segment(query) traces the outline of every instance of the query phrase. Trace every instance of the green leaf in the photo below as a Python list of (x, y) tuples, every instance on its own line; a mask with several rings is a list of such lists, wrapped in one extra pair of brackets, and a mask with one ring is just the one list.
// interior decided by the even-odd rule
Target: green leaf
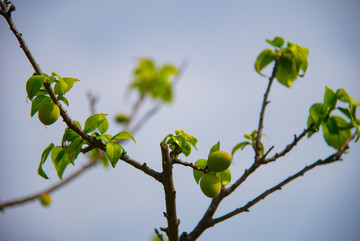
[(31, 110), (31, 117), (35, 115), (43, 104), (49, 102), (51, 102), (52, 101), (50, 97), (46, 96), (38, 96), (32, 101)]
[(324, 96), (324, 104), (330, 107), (330, 110), (333, 110), (335, 108), (337, 101), (336, 93), (333, 90), (326, 86), (326, 88)]
[(190, 144), (197, 150), (198, 150), (196, 146), (197, 140), (195, 137), (187, 133), (182, 130), (176, 130), (175, 133), (176, 135), (180, 135), (184, 137), (185, 140)]
[(243, 150), (246, 146), (251, 144), (250, 142), (246, 141), (242, 142), (241, 142), (234, 146), (232, 150), (231, 155), (234, 156), (235, 152), (239, 149)]
[(61, 101), (67, 105), (68, 106), (69, 106), (69, 102), (68, 102), (67, 98), (63, 97), (65, 96), (60, 96), (57, 98), (60, 102)]
[(95, 138), (103, 141), (104, 141), (104, 142), (106, 145), (109, 141), (110, 143), (113, 137), (111, 135), (107, 134), (103, 134), (103, 135), (98, 136)]
[(70, 164), (70, 161), (67, 155), (65, 150), (61, 147), (59, 146), (55, 146), (51, 153), (51, 158), (53, 162), (55, 168), (59, 177), (61, 181), (62, 179), (63, 173), (68, 164)]
[(287, 87), (291, 87), (293, 83), (293, 81), (297, 78), (298, 72), (298, 71), (296, 67), (296, 62), (294, 57), (290, 55), (291, 56), (283, 56), (278, 60), (278, 64), (276, 73), (276, 77), (280, 83), (286, 86)]
[(352, 115), (349, 109), (347, 108), (338, 107), (339, 110), (347, 117), (351, 120), (352, 120)]
[[(193, 175), (195, 180), (198, 185), (199, 183), (199, 182), (201, 178), (205, 173), (201, 171), (196, 171), (198, 170), (193, 169)], [(201, 159), (197, 160), (194, 164), (196, 166), (200, 168), (205, 168), (207, 165), (207, 160), (205, 159)]]
[(85, 121), (84, 132), (87, 133), (94, 131), (97, 127), (101, 134), (102, 134), (106, 132), (109, 126), (108, 119), (107, 121), (106, 115), (108, 114), (104, 114), (102, 113), (100, 114), (95, 114), (91, 116)]
[(65, 77), (63, 78), (62, 78), (64, 82), (65, 82), (67, 87), (66, 88), (64, 93), (68, 92), (73, 86), (75, 82), (79, 81), (79, 80), (75, 78)]
[(351, 135), (351, 129), (345, 129), (343, 128), (348, 126), (348, 124), (346, 120), (339, 116), (331, 116), (326, 122), (322, 127), (323, 127), (323, 132), (325, 140), (329, 146), (330, 146), (336, 149), (340, 149), (346, 141)]
[(34, 75), (28, 79), (26, 85), (26, 89), (28, 96), (28, 98), (32, 101), (33, 98), (36, 94), (40, 90), (42, 86), (45, 81), (46, 77), (41, 75)]
[(106, 114), (99, 114), (98, 117), (97, 127), (101, 134), (104, 134), (108, 129), (109, 125), (108, 121), (106, 117)]
[(219, 141), (213, 146), (212, 146), (209, 152), (208, 158), (213, 152), (220, 151), (220, 141)]
[(42, 167), (46, 160), (48, 156), (54, 147), (54, 144), (52, 143), (50, 143), (48, 147), (44, 150), (41, 156), (41, 160), (38, 168), (38, 174), (44, 178), (46, 179), (50, 179), (49, 178), (44, 171)]
[(358, 101), (354, 98), (348, 95), (348, 93), (343, 89), (338, 89), (336, 93), (336, 96), (340, 101), (348, 103), (351, 105), (358, 106), (360, 105), (360, 102)]
[(256, 62), (255, 63), (255, 69), (260, 75), (265, 76), (267, 75), (262, 74), (261, 71), (264, 68), (269, 64), (275, 60), (275, 53), (270, 49), (266, 49), (262, 51), (257, 58)]
[[(71, 142), (76, 139), (81, 139), (81, 136), (79, 134), (67, 127), (65, 130), (62, 138), (62, 142), (61, 142), (63, 147), (65, 147), (67, 142)], [(79, 122), (75, 121), (74, 122), (75, 124), (81, 128), (81, 126)]]
[(317, 104), (313, 104), (310, 109), (310, 114), (311, 118), (315, 124), (315, 125), (318, 129), (319, 127), (322, 123), (327, 115), (328, 115), (329, 111), (329, 106), (327, 106), (321, 103), (315, 103)]
[(285, 42), (283, 38), (278, 36), (276, 36), (273, 40), (267, 39), (266, 40), (269, 44), (275, 47), (280, 48), (282, 47)]
[(65, 150), (70, 161), (72, 165), (74, 165), (74, 161), (77, 157), (81, 150), (82, 145), (83, 143), (82, 139), (76, 139), (72, 141), (69, 146), (66, 147)]
[(68, 87), (67, 83), (65, 82), (61, 76), (53, 72), (52, 74), (57, 76), (58, 80), (58, 81), (55, 85), (54, 89), (55, 93), (56, 94), (60, 96), (64, 95), (66, 92), (66, 90)]
[(217, 172), (216, 175), (220, 181), (222, 187), (223, 186), (228, 185), (231, 181), (231, 173), (229, 169), (224, 170), (226, 171), (221, 172)]
[(97, 127), (98, 119), (98, 114), (95, 114), (87, 118), (86, 122), (85, 120), (84, 132), (87, 133), (94, 131)]
[(113, 168), (115, 168), (116, 165), (118, 161), (121, 157), (123, 153), (124, 149), (118, 144), (113, 142), (110, 142), (106, 144), (106, 152), (107, 156), (109, 159)]
[(112, 136), (112, 140), (116, 140), (129, 139), (133, 140), (134, 143), (136, 143), (136, 142), (132, 134), (128, 131), (122, 131), (120, 132), (113, 137)]

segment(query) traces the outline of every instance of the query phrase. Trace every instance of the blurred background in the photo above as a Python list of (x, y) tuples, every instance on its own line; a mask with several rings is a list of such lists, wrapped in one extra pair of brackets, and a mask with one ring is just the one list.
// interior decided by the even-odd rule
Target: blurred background
[[(53, 71), (61, 75), (81, 79), (66, 96), (70, 102), (68, 114), (83, 125), (90, 113), (88, 91), (99, 98), (95, 108), (98, 113), (107, 113), (110, 123), (109, 133), (115, 134), (122, 128), (113, 121), (117, 113), (130, 111), (137, 97), (135, 93), (125, 94), (138, 58), (151, 56), (158, 65), (169, 63), (179, 66), (185, 60), (188, 64), (176, 88), (174, 103), (166, 106), (136, 134), (136, 145), (129, 142), (124, 146), (131, 157), (157, 170), (161, 168), (160, 142), (169, 133), (181, 128), (198, 139), (198, 150), (182, 160), (192, 162), (207, 157), (210, 147), (220, 140), (222, 150), (230, 152), (233, 146), (243, 140), (243, 135), (257, 128), (260, 108), (267, 80), (256, 73), (253, 66), (257, 56), (264, 48), (271, 47), (264, 40), (278, 36), (310, 49), (309, 66), (305, 78), (297, 79), (290, 90), (275, 81), (269, 97), (271, 101), (266, 111), (264, 137), (265, 148), (275, 145), (273, 153), (282, 149), (305, 128), (310, 106), (314, 103), (323, 101), (325, 85), (333, 89), (344, 88), (352, 96), (360, 100), (359, 76), (360, 4), (358, 0), (296, 1), (292, 0), (218, 1), (83, 1), (39, 1), (13, 0), (16, 10), (12, 15), (14, 22), (44, 72), (49, 74)], [(0, 240), (68, 240), (118, 240), (149, 240), (154, 234), (154, 228), (165, 227), (166, 221), (162, 214), (165, 210), (163, 187), (145, 174), (120, 161), (115, 169), (96, 166), (72, 182), (52, 194), (53, 204), (45, 209), (37, 201), (5, 209), (0, 216)], [(220, 239), (249, 241), (272, 240), (283, 241), (324, 240), (331, 241), (360, 239), (359, 143), (354, 143), (343, 161), (315, 169), (268, 197), (245, 213), (210, 228), (198, 239), (210, 241)], [(43, 126), (36, 116), (30, 117), (31, 103), (26, 99), (25, 82), (34, 72), (4, 19), (0, 18), (0, 104), (1, 122), (0, 201), (6, 201), (40, 191), (59, 181), (50, 158), (43, 167), (51, 180), (45, 180), (37, 174), (41, 153), (50, 142), (60, 145), (65, 125), (61, 120), (48, 127)], [(299, 143), (291, 154), (262, 168), (222, 204), (215, 215), (217, 217), (245, 204), (250, 200), (307, 165), (334, 152), (319, 133)], [(174, 166), (180, 233), (193, 229), (210, 203), (193, 179), (191, 169), (181, 166)], [(231, 170), (235, 181), (254, 160), (251, 147), (236, 153)], [(64, 174), (64, 178), (87, 163), (87, 159), (81, 155), (76, 161), (76, 166), (68, 166)], [(148, 101), (140, 110), (139, 116), (155, 103)], [(271, 73), (271, 66), (263, 71)]]

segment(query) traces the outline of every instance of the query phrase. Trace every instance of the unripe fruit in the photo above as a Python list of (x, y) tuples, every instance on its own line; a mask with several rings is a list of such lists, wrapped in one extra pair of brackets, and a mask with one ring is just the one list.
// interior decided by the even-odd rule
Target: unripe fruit
[(128, 122), (128, 117), (124, 114), (119, 114), (117, 115), (115, 121), (116, 119), (116, 122), (121, 124), (122, 123)]
[(226, 170), (227, 169), (228, 169), (232, 162), (232, 158), (228, 153), (221, 151), (217, 151), (210, 154), (207, 164), (210, 171), (221, 172)]
[(49, 206), (51, 203), (51, 196), (47, 193), (43, 193), (45, 194), (41, 194), (39, 198), (40, 201), (43, 206)]
[(52, 102), (47, 102), (41, 106), (38, 113), (38, 117), (42, 124), (43, 123), (45, 125), (50, 125), (54, 123), (58, 119), (60, 112), (59, 107)]
[(206, 196), (210, 198), (214, 198), (217, 197), (220, 191), (221, 187), (220, 181), (219, 181), (218, 177), (210, 173), (207, 173), (201, 178), (200, 183), (200, 187), (202, 191)]

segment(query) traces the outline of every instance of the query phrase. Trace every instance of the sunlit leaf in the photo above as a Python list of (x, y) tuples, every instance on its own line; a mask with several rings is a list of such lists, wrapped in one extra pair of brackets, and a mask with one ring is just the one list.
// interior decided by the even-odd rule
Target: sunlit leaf
[(134, 143), (136, 143), (136, 142), (132, 134), (128, 131), (122, 131), (120, 132), (113, 137), (112, 136), (112, 140), (116, 140), (129, 139), (133, 140)]
[[(196, 171), (198, 170), (193, 169), (193, 175), (195, 180), (198, 185), (199, 183), (199, 182), (201, 178), (205, 173), (201, 171)], [(196, 166), (200, 168), (205, 168), (207, 164), (207, 160), (205, 159), (201, 159), (197, 160), (194, 164)]]
[(48, 156), (54, 147), (54, 144), (52, 143), (50, 143), (48, 147), (44, 150), (41, 156), (41, 160), (38, 168), (38, 174), (44, 178), (47, 179), (49, 179), (45, 172), (44, 171), (42, 167), (46, 160)]
[(65, 151), (62, 147), (58, 146), (55, 146), (51, 153), (51, 158), (53, 162), (55, 168), (57, 172), (59, 178), (62, 179), (63, 173), (68, 164), (70, 164), (70, 160), (69, 160), (67, 155)]
[(283, 38), (278, 36), (276, 36), (273, 40), (267, 39), (266, 40), (268, 43), (275, 47), (280, 48), (282, 47), (285, 42)]
[(219, 179), (222, 186), (228, 185), (231, 181), (231, 173), (229, 169), (224, 170), (226, 171), (221, 172), (217, 172), (216, 175)]
[(43, 84), (45, 81), (46, 77), (41, 75), (34, 75), (28, 79), (26, 85), (26, 89), (28, 96), (29, 99), (32, 100), (36, 94), (41, 88)]
[(269, 64), (275, 60), (275, 53), (270, 49), (266, 49), (262, 51), (257, 58), (256, 62), (255, 63), (255, 69), (260, 75), (265, 76), (265, 75), (261, 73), (261, 70), (267, 66)]
[(247, 145), (251, 144), (250, 142), (246, 141), (242, 142), (241, 142), (234, 146), (232, 150), (231, 155), (234, 156), (235, 152), (239, 149), (243, 150)]
[(214, 145), (212, 146), (209, 152), (209, 156), (208, 154), (209, 157), (213, 152), (220, 151), (220, 141), (219, 141)]
[(331, 116), (326, 122), (322, 127), (323, 127), (323, 132), (325, 140), (329, 146), (330, 146), (336, 149), (340, 149), (346, 141), (351, 135), (351, 129), (342, 129), (348, 125), (348, 124), (346, 120), (339, 116)]
[(124, 150), (123, 149), (119, 144), (112, 142), (110, 142), (106, 144), (106, 152), (107, 156), (109, 159), (113, 168), (115, 168), (116, 165), (118, 161), (121, 157), (123, 153)]

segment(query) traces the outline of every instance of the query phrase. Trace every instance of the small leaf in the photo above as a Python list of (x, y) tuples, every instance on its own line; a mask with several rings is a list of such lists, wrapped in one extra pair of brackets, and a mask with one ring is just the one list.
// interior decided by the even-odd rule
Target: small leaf
[(331, 116), (327, 121), (322, 127), (323, 127), (323, 132), (325, 140), (329, 146), (333, 147), (336, 149), (340, 149), (346, 141), (351, 135), (351, 129), (342, 129), (348, 125), (348, 124), (346, 120), (339, 116)]
[(266, 49), (262, 51), (257, 58), (256, 62), (255, 63), (255, 69), (260, 75), (265, 76), (267, 75), (262, 74), (261, 71), (264, 68), (269, 64), (275, 60), (275, 53), (270, 49)]
[(94, 131), (97, 127), (98, 114), (95, 114), (87, 118), (86, 122), (85, 120), (84, 132), (87, 133)]
[(338, 107), (339, 110), (347, 117), (351, 120), (352, 120), (352, 115), (349, 109), (347, 108)]
[(336, 94), (333, 90), (326, 86), (326, 88), (324, 96), (324, 104), (330, 107), (330, 110), (333, 110), (335, 108), (337, 100)]
[(113, 137), (112, 136), (112, 140), (116, 140), (129, 139), (133, 140), (134, 143), (136, 143), (136, 142), (132, 134), (128, 131), (122, 131), (120, 132)]
[(66, 147), (65, 150), (70, 161), (73, 166), (74, 164), (74, 162), (81, 150), (82, 144), (83, 144), (82, 139), (76, 139), (72, 141), (69, 146)]
[(197, 143), (197, 139), (193, 136), (187, 133), (182, 130), (177, 130), (176, 129), (175, 134), (183, 136), (186, 141), (190, 144), (197, 150), (196, 143)]
[(74, 83), (78, 81), (79, 81), (79, 80), (75, 78), (65, 77), (63, 78), (62, 78), (64, 82), (65, 82), (67, 86), (64, 93), (68, 92), (73, 86)]
[(44, 178), (47, 179), (49, 179), (45, 172), (44, 172), (42, 167), (46, 160), (48, 156), (54, 147), (54, 144), (52, 143), (50, 143), (48, 147), (44, 150), (41, 156), (41, 160), (38, 168), (38, 174)]
[(329, 106), (327, 106), (321, 103), (315, 103), (317, 104), (313, 104), (310, 109), (310, 115), (317, 128), (319, 128), (319, 127), (327, 115), (328, 115), (329, 111)]
[(231, 181), (231, 173), (229, 169), (224, 170), (226, 171), (221, 172), (217, 172), (216, 175), (220, 181), (222, 187), (223, 186), (228, 185)]
[(291, 87), (298, 74), (298, 71), (296, 67), (296, 61), (294, 57), (292, 56), (288, 56), (284, 55), (278, 60), (278, 64), (276, 73), (276, 77), (279, 82), (287, 87)]
[(97, 125), (98, 129), (102, 135), (103, 134), (108, 130), (109, 125), (108, 121), (106, 117), (106, 114), (98, 114), (98, 118)]
[[(193, 175), (195, 180), (198, 185), (201, 178), (205, 173), (204, 172), (193, 169)], [(205, 159), (201, 159), (197, 160), (194, 164), (196, 166), (200, 168), (205, 168), (207, 165), (207, 160)]]
[(31, 110), (31, 117), (35, 115), (43, 104), (49, 102), (51, 102), (51, 98), (47, 96), (38, 96), (32, 101)]
[(104, 135), (97, 136), (96, 139), (100, 139), (100, 140), (104, 141), (105, 145), (106, 144), (110, 142), (111, 142), (111, 141), (113, 137), (111, 135), (107, 134), (102, 134)]
[(106, 152), (107, 156), (109, 159), (113, 168), (115, 168), (116, 165), (118, 161), (121, 157), (124, 151), (124, 150), (119, 144), (112, 142), (110, 142), (106, 144)]
[(34, 75), (28, 79), (26, 85), (26, 89), (28, 96), (28, 98), (32, 101), (33, 98), (36, 94), (41, 88), (43, 84), (45, 81), (46, 77), (41, 75)]
[(266, 40), (269, 44), (275, 47), (280, 48), (282, 47), (285, 42), (283, 38), (278, 36), (276, 36), (273, 40), (267, 39)]
[(68, 164), (70, 164), (70, 160), (69, 160), (65, 151), (62, 147), (58, 146), (55, 146), (51, 153), (51, 158), (53, 162), (55, 168), (57, 172), (59, 178), (62, 180), (63, 173)]
[(58, 80), (58, 81), (55, 85), (54, 90), (57, 95), (61, 96), (65, 94), (68, 87), (67, 83), (65, 82), (61, 76), (53, 72), (52, 74), (57, 76)]
[(220, 141), (218, 142), (213, 146), (212, 147), (210, 150), (208, 157), (209, 156), (214, 152), (219, 151), (220, 151)]
[(63, 102), (64, 103), (68, 106), (69, 106), (69, 102), (68, 102), (67, 98), (63, 97), (65, 96), (60, 96), (59, 95), (58, 100)]
[(234, 146), (232, 150), (231, 155), (234, 156), (235, 152), (239, 149), (243, 150), (247, 145), (251, 144), (250, 142), (246, 141), (242, 142), (241, 142)]
[[(61, 141), (63, 148), (66, 144), (66, 142), (71, 142), (76, 139), (81, 139), (81, 136), (79, 134), (67, 127), (64, 132), (62, 139), (62, 143)], [(75, 121), (74, 122), (75, 124), (81, 128), (81, 126), (79, 122)]]

